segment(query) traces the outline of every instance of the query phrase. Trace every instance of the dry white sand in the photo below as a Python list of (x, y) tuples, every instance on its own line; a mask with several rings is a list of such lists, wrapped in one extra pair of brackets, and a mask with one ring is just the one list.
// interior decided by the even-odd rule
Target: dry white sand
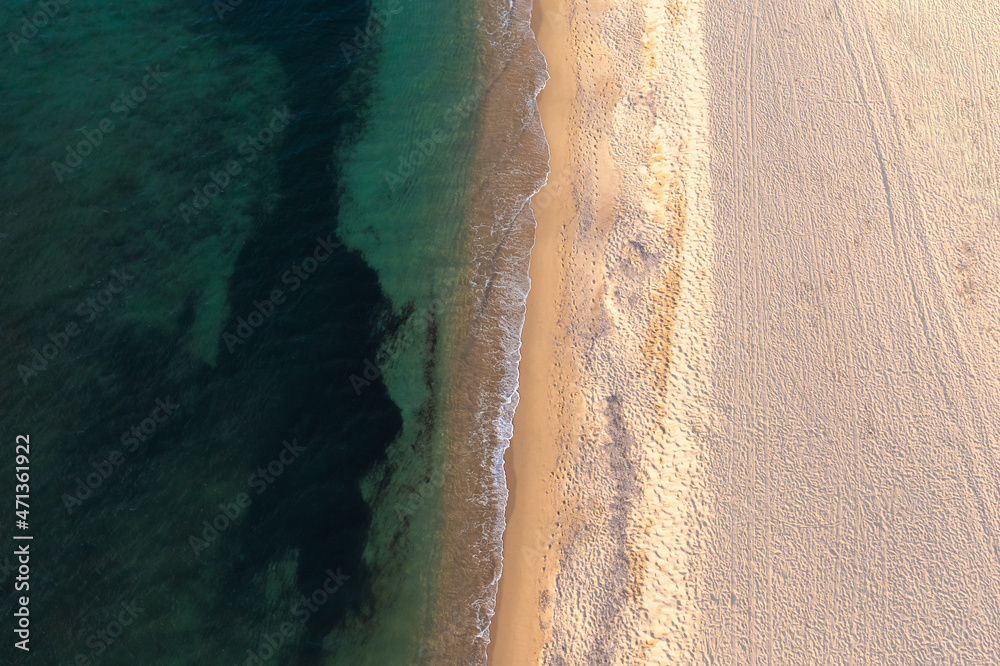
[[(549, 509), (533, 528), (536, 558), (505, 557), (505, 574), (532, 593), (507, 594), (538, 619), (510, 637), (532, 647), (499, 663), (603, 664), (662, 663), (775, 664), (999, 664), (1000, 652), (1000, 226), (997, 137), (1000, 126), (1000, 9), (996, 2), (837, 0), (618, 0), (551, 0), (552, 29), (561, 30), (569, 49), (546, 56), (567, 60), (576, 98), (560, 122), (542, 122), (565, 135), (571, 187), (565, 187), (561, 238), (556, 256), (532, 256), (532, 271), (550, 283), (551, 324), (563, 367), (521, 387), (522, 400), (551, 403), (553, 476), (533, 490)], [(532, 439), (516, 429), (512, 452)]]
[(996, 362), (998, 225), (996, 168), (998, 5), (956, 2), (884, 3), (844, 0), (824, 3), (752, 2), (738, 8), (709, 3), (704, 19), (706, 58), (710, 79), (717, 330), (712, 344), (715, 426), (707, 440), (712, 523), (700, 597), (705, 652), (725, 663), (1000, 663), (998, 551), (1000, 396)]

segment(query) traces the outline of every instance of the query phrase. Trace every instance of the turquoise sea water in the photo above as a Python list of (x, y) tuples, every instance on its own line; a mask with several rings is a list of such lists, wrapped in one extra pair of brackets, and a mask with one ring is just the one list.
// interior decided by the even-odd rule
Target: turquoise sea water
[[(499, 569), (499, 540), (506, 494), (499, 464), (516, 395), (516, 355), (533, 224), (523, 205), (544, 174), (544, 149), (532, 110), (542, 67), (526, 38), (526, 9), (405, 0), (366, 2), (136, 2), (112, 6), (87, 0), (0, 6), (0, 146), (0, 407), (2, 523), (6, 540), (15, 533), (13, 438), (28, 433), (31, 444), (31, 548), (31, 652), (19, 651), (5, 638), (3, 664), (373, 664), (481, 662)], [(0, 598), (7, 609), (16, 601), (8, 555), (0, 555)]]

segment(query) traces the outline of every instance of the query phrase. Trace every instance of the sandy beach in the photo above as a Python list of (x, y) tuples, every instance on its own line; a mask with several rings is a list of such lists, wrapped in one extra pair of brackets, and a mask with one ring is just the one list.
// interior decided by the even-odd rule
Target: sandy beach
[(564, 330), (566, 312), (553, 305), (562, 302), (566, 271), (565, 257), (577, 227), (569, 158), (571, 128), (568, 116), (572, 112), (576, 81), (568, 55), (572, 52), (567, 41), (569, 24), (562, 11), (569, 0), (534, 0), (531, 26), (546, 56), (550, 80), (539, 96), (539, 105), (550, 151), (550, 174), (547, 184), (535, 198), (532, 206), (537, 222), (527, 309), (532, 314), (523, 327), (519, 383), (521, 396), (531, 395), (533, 400), (521, 400), (514, 416), (514, 438), (504, 460), (509, 492), (504, 540), (504, 565), (491, 632), (489, 659), (490, 664), (538, 663), (550, 619), (551, 595), (558, 546), (553, 545), (558, 522), (564, 508), (558, 467), (564, 452), (566, 415), (574, 412), (573, 396), (560, 389), (576, 381), (572, 371), (573, 359)]
[[(708, 211), (705, 86), (698, 46), (691, 38), (697, 16), (676, 16), (672, 7), (605, 6), (586, 13), (570, 2), (536, 2), (533, 24), (552, 77), (538, 100), (552, 156), (550, 181), (532, 202), (538, 222), (522, 351), (521, 398), (507, 461), (511, 499), (504, 542), (504, 567), (491, 634), (492, 663), (586, 663), (590, 655), (675, 653), (675, 644), (690, 645), (693, 590), (691, 551), (675, 548), (675, 540), (692, 538), (688, 524), (697, 517), (698, 444), (690, 428), (704, 419), (699, 397), (708, 383), (690, 383), (704, 372), (705, 355), (700, 349), (710, 318), (706, 289), (682, 303), (681, 280), (693, 283), (710, 270), (706, 221)], [(685, 385), (672, 387), (671, 360), (675, 353), (671, 341), (684, 343)], [(609, 16), (628, 33), (618, 44), (605, 44), (601, 35)], [(648, 634), (670, 634), (670, 641), (651, 642)], [(679, 107), (671, 94), (687, 99)]]
[(1000, 281), (996, 137), (1000, 124), (1000, 23), (996, 6), (985, 2), (724, 2), (536, 0), (532, 23), (552, 77), (538, 100), (552, 158), (549, 183), (533, 200), (538, 224), (522, 349), (520, 400), (506, 466), (511, 494), (496, 615), (490, 628), (492, 664), (759, 663), (997, 663), (1000, 658), (1000, 460)]

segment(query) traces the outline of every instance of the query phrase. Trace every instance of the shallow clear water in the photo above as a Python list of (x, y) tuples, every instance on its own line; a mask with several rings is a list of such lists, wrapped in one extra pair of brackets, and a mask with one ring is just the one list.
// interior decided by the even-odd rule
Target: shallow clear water
[[(480, 658), (495, 591), (505, 490), (499, 464), (516, 395), (516, 357), (533, 223), (522, 207), (544, 172), (544, 151), (531, 110), (541, 68), (522, 39), (526, 16), (492, 8), (424, 2), (355, 2), (132, 3), (111, 7), (89, 0), (70, 0), (34, 31), (21, 27), (37, 4), (0, 7), (0, 26), (14, 34), (0, 50), (0, 192), (0, 339), (0, 434), (29, 433), (32, 441), (32, 647), (17, 663), (63, 664), (83, 657), (104, 664), (301, 664), (472, 663)], [(13, 479), (13, 457), (0, 459), (2, 478)], [(2, 572), (4, 604), (13, 601), (9, 576)]]

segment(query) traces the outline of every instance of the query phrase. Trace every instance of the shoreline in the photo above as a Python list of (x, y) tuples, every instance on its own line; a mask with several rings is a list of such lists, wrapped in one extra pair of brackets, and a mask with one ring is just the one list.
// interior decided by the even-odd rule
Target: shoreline
[[(937, 7), (892, 9), (864, 0), (841, 3), (833, 13), (791, 2), (767, 8), (644, 0), (576, 6), (554, 0), (537, 0), (532, 24), (549, 65), (550, 83), (537, 99), (555, 174), (569, 173), (564, 190), (553, 176), (536, 197), (537, 236), (522, 344), (520, 403), (506, 460), (509, 492), (501, 578), (489, 649), (490, 665), (750, 662), (764, 654), (776, 662), (866, 661), (893, 654), (939, 654), (994, 663), (1000, 605), (985, 595), (981, 580), (995, 579), (987, 548), (1000, 525), (994, 454), (984, 437), (997, 431), (1000, 384), (981, 367), (996, 367), (998, 289), (990, 280), (1000, 239), (987, 221), (996, 217), (989, 174), (994, 160), (980, 128), (1000, 117), (984, 90), (998, 91), (990, 49), (969, 47), (1000, 42), (983, 8), (942, 0)], [(885, 552), (893, 552), (897, 568), (887, 575)]]
[(559, 367), (561, 287), (565, 279), (564, 265), (557, 260), (566, 257), (567, 222), (576, 219), (572, 191), (565, 179), (569, 167), (570, 129), (567, 121), (576, 87), (568, 57), (568, 21), (560, 21), (560, 5), (570, 0), (533, 0), (530, 26), (545, 60), (549, 79), (536, 99), (549, 151), (549, 174), (545, 185), (530, 200), (536, 223), (529, 273), (531, 284), (521, 336), (521, 359), (519, 365), (518, 406), (513, 419), (513, 435), (503, 458), (508, 492), (503, 539), (503, 560), (487, 655), (489, 665), (536, 663), (546, 639), (544, 598), (556, 571), (549, 560), (550, 535), (556, 532), (557, 507), (562, 495), (556, 479), (561, 450), (560, 423), (553, 406), (560, 398), (558, 389), (567, 383), (552, 380)]
[(419, 659), (439, 663), (485, 664), (500, 575), (502, 542), (508, 496), (502, 457), (508, 448), (518, 399), (520, 349), (529, 283), (530, 258), (535, 236), (535, 220), (528, 203), (546, 181), (548, 151), (535, 101), (547, 78), (545, 64), (530, 28), (531, 6), (528, 0), (511, 5), (486, 3), (474, 33), (484, 48), (476, 78), (480, 93), (477, 138), (469, 153), (474, 155), (468, 197), (463, 197), (468, 228), (461, 239), (467, 259), (467, 287), (459, 297), (455, 314), (466, 322), (455, 330), (456, 339), (448, 345), (447, 364), (454, 372), (440, 416), (443, 436), (442, 462), (448, 469), (443, 485), (437, 554), (441, 575)]
[(522, 339), (520, 402), (506, 459), (509, 495), (503, 544), (503, 567), (488, 653), (491, 666), (516, 666), (543, 661), (586, 664), (598, 656), (608, 663), (676, 660), (702, 652), (698, 642), (701, 527), (706, 519), (701, 477), (707, 414), (703, 410), (709, 380), (706, 342), (711, 336), (711, 208), (707, 145), (707, 92), (701, 53), (700, 3), (681, 8), (654, 0), (637, 0), (590, 9), (573, 7), (568, 0), (534, 0), (532, 23), (538, 45), (547, 60), (550, 79), (537, 101), (550, 153), (550, 179), (531, 202), (538, 222), (530, 270), (531, 284)]

